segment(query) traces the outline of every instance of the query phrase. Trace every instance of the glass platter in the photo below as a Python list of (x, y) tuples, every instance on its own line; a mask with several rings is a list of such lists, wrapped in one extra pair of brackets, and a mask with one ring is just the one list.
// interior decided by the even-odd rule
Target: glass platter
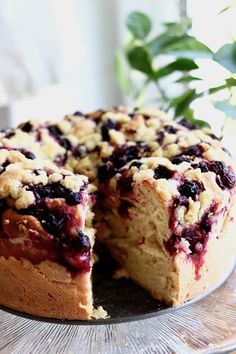
[[(95, 322), (67, 321), (54, 321), (20, 315), (16, 312), (5, 309), (0, 309), (0, 353), (8, 354), (13, 353), (62, 353), (103, 354), (118, 353), (122, 354), (149, 353), (224, 353), (229, 352), (236, 348), (236, 267), (226, 282), (214, 291), (206, 294), (176, 309), (170, 308), (154, 300), (144, 291), (128, 280), (114, 281), (106, 272), (105, 287), (103, 277), (103, 288), (99, 286), (105, 264), (99, 264), (100, 268), (95, 279), (95, 295), (97, 305), (103, 305), (110, 315), (110, 319)], [(110, 268), (110, 275), (114, 271)]]

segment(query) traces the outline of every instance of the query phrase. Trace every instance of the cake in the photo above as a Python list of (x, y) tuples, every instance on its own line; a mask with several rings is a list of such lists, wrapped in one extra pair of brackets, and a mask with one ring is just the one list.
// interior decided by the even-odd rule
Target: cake
[(88, 182), (86, 177), (76, 176), (69, 171), (60, 169), (44, 160), (28, 159), (19, 151), (0, 149), (1, 170), (0, 174), (1, 214), (0, 249), (0, 282), (1, 304), (17, 310), (40, 316), (47, 316), (59, 318), (77, 318), (86, 319), (90, 318), (93, 310), (92, 305), (91, 271), (92, 265), (91, 249), (94, 241), (94, 231), (91, 225), (92, 214), (90, 210), (91, 196), (88, 192)]
[(6, 129), (0, 132), (0, 189), (1, 215), (0, 252), (0, 304), (38, 316), (73, 319), (90, 319), (93, 314), (92, 281), (91, 275), (94, 256), (93, 251), (94, 237), (96, 228), (96, 239), (104, 243), (127, 276), (149, 291), (153, 297), (172, 306), (178, 305), (215, 286), (223, 280), (233, 267), (236, 253), (236, 236), (233, 223), (234, 217), (236, 182), (235, 168), (229, 152), (221, 146), (219, 139), (208, 128), (200, 129), (184, 120), (177, 123), (169, 119), (164, 113), (157, 110), (131, 110), (120, 107), (107, 111), (100, 111), (84, 114), (78, 111), (58, 122), (45, 122), (29, 121), (21, 124), (15, 129)]

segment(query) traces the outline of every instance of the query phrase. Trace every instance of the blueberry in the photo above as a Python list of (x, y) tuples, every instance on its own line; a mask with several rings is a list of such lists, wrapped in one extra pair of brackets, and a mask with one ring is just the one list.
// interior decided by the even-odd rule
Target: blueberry
[(113, 166), (113, 164), (110, 164), (109, 162), (105, 164), (98, 167), (97, 176), (100, 182), (104, 182), (106, 181), (115, 175), (116, 171), (116, 170)]
[(183, 155), (190, 156), (200, 157), (204, 151), (204, 148), (200, 145), (193, 145), (189, 147), (184, 149), (182, 153)]
[(127, 163), (133, 160), (136, 160), (142, 157), (150, 156), (151, 154), (151, 150), (149, 146), (148, 145), (141, 142), (138, 142), (134, 145), (130, 145), (124, 144), (114, 149), (113, 153), (111, 155), (106, 163), (98, 168), (98, 178), (100, 181), (104, 181), (114, 176), (120, 169), (122, 167)]
[(45, 186), (41, 183), (29, 189), (38, 194), (41, 198), (65, 198), (66, 196), (69, 192), (66, 188), (59, 183), (53, 183)]
[(176, 207), (180, 206), (184, 206), (188, 208), (189, 204), (188, 198), (185, 196), (181, 195), (177, 197), (176, 197), (173, 203), (173, 206)]
[(36, 158), (35, 154), (29, 151), (23, 151), (22, 149), (21, 153), (27, 158), (32, 160), (36, 159)]
[(51, 190), (50, 186), (45, 186), (41, 183), (37, 185), (32, 188), (29, 189), (31, 190), (40, 197), (49, 197), (51, 194)]
[(64, 228), (66, 223), (67, 217), (63, 215), (57, 215), (52, 212), (48, 212), (47, 214), (46, 212), (42, 214), (44, 215), (40, 215), (41, 219), (41, 221), (40, 219), (42, 225), (46, 231), (53, 235), (60, 235), (60, 234)]
[[(83, 146), (78, 145), (76, 146), (72, 146), (71, 149), (72, 155), (75, 157), (79, 157), (79, 158), (83, 157)], [(86, 151), (85, 148), (84, 151)]]
[(29, 122), (24, 123), (21, 127), (21, 130), (28, 133), (32, 131), (33, 127), (31, 123)]
[(0, 175), (5, 172), (6, 168), (2, 166), (0, 166)]
[(173, 164), (177, 164), (177, 165), (184, 161), (188, 161), (187, 162), (191, 161), (191, 158), (194, 157), (200, 157), (204, 151), (204, 148), (200, 145), (193, 145), (189, 147), (183, 149), (182, 153), (176, 156), (172, 157), (171, 161)]
[(136, 112), (132, 112), (127, 115), (133, 119), (137, 114)]
[(15, 135), (15, 131), (13, 129), (9, 129), (5, 135), (5, 138), (9, 139)]
[(2, 134), (4, 134), (4, 137), (9, 139), (10, 138), (15, 135), (15, 133), (14, 129), (10, 128), (4, 128), (6, 129), (1, 129), (0, 132)]
[(216, 134), (211, 133), (209, 134), (208, 134), (212, 139), (220, 141), (220, 138), (215, 135)]
[(71, 206), (76, 205), (80, 203), (81, 203), (82, 199), (82, 197), (80, 193), (71, 192), (66, 196), (66, 200), (67, 204)]
[(110, 141), (109, 130), (112, 129), (116, 129), (117, 125), (118, 124), (114, 121), (110, 119), (109, 119), (102, 125), (101, 129), (102, 137), (104, 141)]
[(164, 128), (167, 133), (172, 134), (177, 134), (175, 133), (179, 130), (174, 127), (170, 125), (166, 125)]
[(178, 124), (179, 124), (185, 127), (190, 130), (200, 129), (199, 128), (196, 124), (194, 124), (185, 118), (181, 119), (179, 122), (178, 120)]
[(54, 183), (50, 185), (49, 186), (51, 190), (51, 197), (56, 198), (65, 198), (68, 192), (68, 191), (65, 187), (58, 183)]
[(63, 247), (65, 251), (73, 252), (77, 252), (86, 251), (90, 250), (91, 246), (90, 242), (89, 237), (82, 232), (79, 228), (76, 228), (76, 229), (78, 236), (69, 236), (65, 234), (62, 234), (60, 238), (59, 236), (57, 239), (57, 243), (59, 247), (61, 246)]
[(43, 170), (41, 169), (36, 169), (33, 171), (36, 176), (37, 174), (37, 176), (41, 174)]
[(65, 138), (61, 138), (59, 144), (60, 142), (60, 144), (64, 149), (69, 150), (71, 149), (71, 144), (69, 140)]
[(198, 163), (190, 165), (195, 169), (200, 168), (201, 172), (208, 172), (209, 170), (208, 163), (204, 161), (201, 161)]
[(163, 178), (165, 179), (169, 179), (173, 177), (174, 173), (175, 172), (170, 170), (166, 167), (161, 165), (157, 167), (154, 171), (154, 178), (157, 179)]
[(88, 250), (91, 246), (89, 237), (83, 233), (80, 229), (77, 228), (77, 232), (81, 243), (82, 248), (87, 248)]
[(129, 146), (125, 144), (115, 149), (109, 159), (115, 166), (117, 168), (123, 167), (126, 163), (132, 161), (132, 160), (136, 160), (142, 157), (149, 156), (150, 156), (151, 152), (151, 150), (149, 146), (143, 143), (139, 142), (135, 145), (131, 145)]
[(67, 160), (67, 153), (63, 154), (61, 154), (56, 156), (54, 160), (54, 161), (58, 167), (60, 167), (64, 166)]
[(48, 128), (50, 135), (54, 136), (53, 137), (57, 139), (62, 135), (62, 132), (56, 125), (52, 125), (48, 127)]
[(216, 161), (209, 164), (209, 170), (213, 172), (217, 175), (216, 177), (216, 181), (220, 188), (224, 189), (226, 188), (231, 189), (235, 186), (236, 182), (236, 177), (233, 171), (228, 167), (224, 164), (225, 163), (220, 161)]
[(178, 191), (181, 193), (179, 194), (188, 198), (190, 197), (193, 199), (195, 199), (196, 195), (200, 194), (204, 189), (204, 188), (203, 184), (197, 181), (186, 181), (178, 187)]
[(46, 231), (52, 234), (56, 231), (58, 231), (57, 228), (57, 224), (56, 219), (54, 215), (50, 213), (49, 213), (43, 216), (42, 220), (40, 220), (43, 227)]
[(157, 137), (156, 141), (161, 145), (163, 143), (165, 136), (164, 132), (160, 131), (162, 132), (158, 132), (157, 135), (156, 133)]
[(179, 156), (176, 156), (172, 158), (171, 157), (171, 162), (174, 164), (178, 165), (183, 162), (190, 162), (191, 159), (190, 158), (183, 155)]
[(79, 111), (77, 111), (73, 113), (73, 116), (83, 116), (83, 113)]
[(136, 167), (139, 169), (142, 164), (140, 161), (134, 161), (130, 164), (129, 168)]

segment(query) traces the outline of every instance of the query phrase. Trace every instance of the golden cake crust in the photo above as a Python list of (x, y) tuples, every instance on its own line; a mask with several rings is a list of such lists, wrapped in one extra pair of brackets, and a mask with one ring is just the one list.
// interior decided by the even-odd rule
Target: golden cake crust
[(61, 319), (79, 319), (86, 320), (91, 318), (92, 312), (92, 294), (91, 287), (90, 272), (80, 273), (74, 280), (68, 271), (62, 266), (56, 263), (49, 261), (44, 261), (37, 265), (34, 265), (26, 259), (15, 260), (12, 256), (8, 259), (0, 256), (0, 282), (1, 304), (10, 308), (38, 316)]

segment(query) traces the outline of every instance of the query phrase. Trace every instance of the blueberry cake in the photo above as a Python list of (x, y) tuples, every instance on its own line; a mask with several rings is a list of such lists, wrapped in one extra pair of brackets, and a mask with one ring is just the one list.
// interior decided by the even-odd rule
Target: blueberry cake
[[(164, 113), (156, 110), (131, 110), (120, 107), (107, 111), (100, 110), (86, 114), (76, 112), (60, 121), (42, 123), (30, 121), (21, 124), (15, 129), (5, 129), (0, 134), (0, 195), (1, 199), (0, 278), (1, 304), (36, 315), (59, 318), (87, 319), (92, 317), (91, 269), (93, 261), (94, 225), (97, 232), (96, 238), (107, 246), (113, 256), (129, 277), (146, 289), (157, 299), (174, 306), (186, 301), (219, 283), (232, 268), (235, 261), (236, 249), (236, 236), (233, 225), (236, 187), (235, 169), (229, 152), (221, 146), (219, 139), (207, 128), (199, 129), (183, 119), (177, 123), (169, 120)], [(95, 212), (94, 222), (92, 208)]]
[(52, 164), (42, 160), (26, 158), (21, 152), (14, 150), (1, 149), (0, 153), (1, 171), (0, 169), (1, 217), (0, 246), (0, 282), (1, 304), (22, 311), (41, 316), (49, 316), (59, 318), (77, 318), (86, 319), (91, 317), (92, 311), (91, 272), (92, 263), (91, 250), (94, 240), (94, 233), (91, 223), (92, 216), (90, 206), (92, 201), (88, 191), (88, 182), (86, 178), (58, 168)]

